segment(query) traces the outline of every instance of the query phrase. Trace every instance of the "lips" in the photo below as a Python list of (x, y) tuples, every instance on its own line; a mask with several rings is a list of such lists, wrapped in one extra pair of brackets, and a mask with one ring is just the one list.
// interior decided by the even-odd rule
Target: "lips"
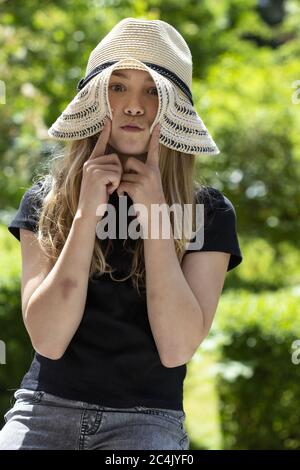
[(123, 126), (121, 126), (122, 128), (125, 127), (137, 128), (141, 130), (143, 130), (143, 129), (140, 125), (133, 123), (129, 123)]
[(120, 128), (124, 130), (124, 131), (133, 132), (141, 132), (143, 129), (140, 128), (135, 126), (124, 126)]

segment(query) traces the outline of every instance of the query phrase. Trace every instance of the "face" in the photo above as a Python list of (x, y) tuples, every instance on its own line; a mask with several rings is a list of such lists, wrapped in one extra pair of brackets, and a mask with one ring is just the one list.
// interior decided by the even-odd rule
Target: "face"
[[(143, 70), (125, 69), (112, 71), (109, 83), (109, 100), (112, 112), (112, 126), (109, 144), (116, 152), (123, 159), (129, 156), (134, 156), (144, 161), (147, 155), (150, 138), (150, 128), (154, 120), (158, 110), (158, 95), (155, 83), (149, 73)], [(137, 125), (141, 130), (134, 132), (121, 128), (129, 124)]]

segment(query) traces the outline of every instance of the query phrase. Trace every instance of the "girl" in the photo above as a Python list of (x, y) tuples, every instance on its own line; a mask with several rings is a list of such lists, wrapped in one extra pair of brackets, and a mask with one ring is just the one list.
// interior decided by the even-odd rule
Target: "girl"
[[(189, 449), (183, 404), (183, 384), (186, 373), (186, 365), (209, 332), (227, 272), (242, 261), (236, 228), (236, 215), (232, 203), (218, 190), (195, 184), (195, 156), (199, 154), (218, 154), (219, 150), (194, 108), (191, 91), (192, 75), (192, 57), (186, 42), (174, 27), (160, 20), (143, 20), (127, 18), (117, 24), (90, 54), (85, 77), (78, 83), (78, 93), (48, 131), (50, 137), (67, 142), (63, 154), (51, 162), (48, 173), (24, 193), (18, 212), (7, 228), (21, 242), (22, 262), (22, 310), (24, 322), (35, 352), (31, 365), (14, 395), (15, 403), (5, 414), (5, 424), (0, 433), (0, 449)], [(178, 218), (163, 211), (163, 223), (167, 222), (167, 236), (161, 236), (160, 223), (155, 223), (155, 209), (170, 207), (175, 203), (182, 207), (192, 204), (192, 224), (188, 222), (188, 231), (175, 238)], [(196, 206), (204, 206), (204, 224), (197, 224)], [(158, 236), (153, 237), (148, 227), (158, 229)]]

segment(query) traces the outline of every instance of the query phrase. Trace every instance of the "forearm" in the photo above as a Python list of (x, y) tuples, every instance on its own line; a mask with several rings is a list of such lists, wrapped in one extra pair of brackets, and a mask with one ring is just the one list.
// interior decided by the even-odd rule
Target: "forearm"
[(26, 328), (30, 336), (33, 346), (40, 354), (53, 359), (61, 357), (76, 331), (82, 319), (87, 295), (88, 281), (91, 260), (94, 248), (96, 223), (94, 218), (76, 216), (75, 216), (68, 236), (64, 246), (54, 266), (47, 276), (31, 296), (24, 316)]
[(201, 340), (203, 333), (203, 314), (198, 302), (185, 278), (176, 254), (172, 230), (170, 226), (170, 237), (165, 239), (158, 239), (144, 238), (144, 249), (146, 276), (146, 282), (147, 302), (149, 321), (160, 356), (164, 365), (172, 367), (185, 363), (190, 359)]

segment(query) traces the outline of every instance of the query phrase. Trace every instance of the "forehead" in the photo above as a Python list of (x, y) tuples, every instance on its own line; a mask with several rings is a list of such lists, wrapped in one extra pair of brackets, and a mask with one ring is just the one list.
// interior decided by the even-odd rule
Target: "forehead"
[(150, 82), (154, 82), (152, 77), (151, 76), (147, 71), (132, 69), (124, 69), (120, 70), (116, 70), (112, 72), (111, 77), (116, 76), (114, 77), (118, 77), (129, 80), (134, 80), (138, 79)]

